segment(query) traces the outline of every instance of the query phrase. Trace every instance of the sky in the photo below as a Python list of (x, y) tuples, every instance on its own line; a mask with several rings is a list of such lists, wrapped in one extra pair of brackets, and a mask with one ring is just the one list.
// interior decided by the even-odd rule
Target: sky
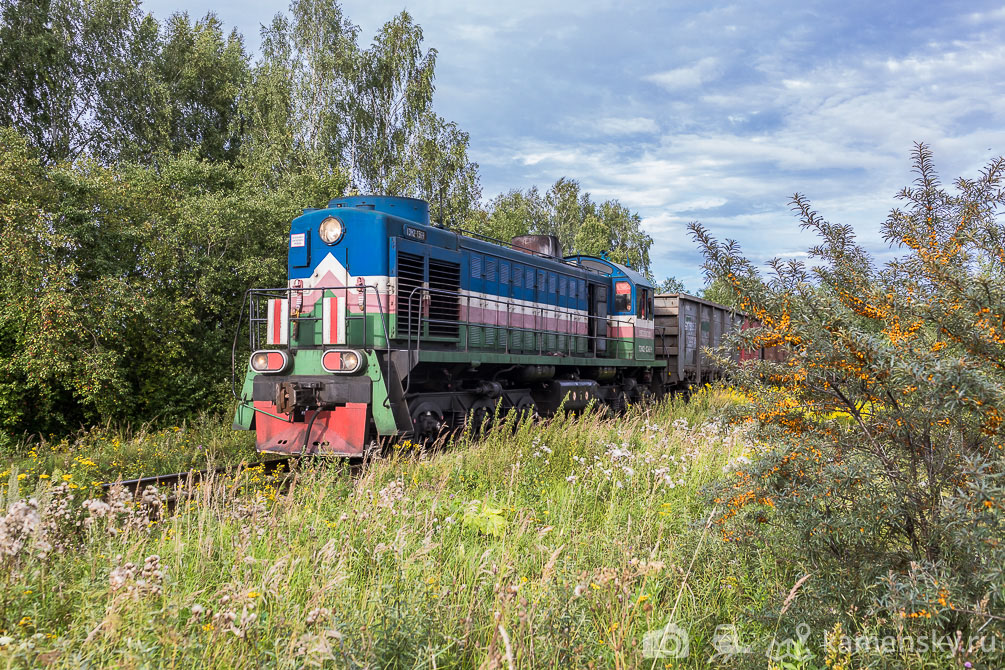
[[(802, 192), (825, 219), (854, 226), (862, 242), (882, 260), (894, 253), (881, 238), (879, 226), (897, 202), (895, 193), (912, 182), (911, 155), (915, 141), (929, 144), (944, 182), (978, 175), (982, 167), (1005, 151), (1005, 4), (989, 2), (661, 2), (639, 3), (602, 0), (514, 0), (502, 3), (449, 0), (344, 0), (343, 14), (361, 28), (360, 40), (368, 43), (383, 23), (405, 8), (424, 31), (426, 46), (437, 50), (435, 110), (470, 134), (470, 157), (479, 164), (485, 201), (511, 189), (546, 188), (561, 177), (576, 179), (595, 201), (615, 199), (642, 216), (643, 227), (653, 238), (652, 267), (655, 277), (677, 276), (692, 290), (702, 287), (701, 255), (686, 230), (687, 222), (699, 221), (717, 237), (737, 239), (747, 256), (760, 264), (773, 257), (802, 259), (814, 241), (790, 211), (791, 195)], [(147, 0), (142, 8), (161, 19), (180, 9), (197, 18), (212, 9), (226, 25), (243, 32), (249, 51), (257, 52), (259, 27), (286, 5), (255, 0), (218, 0), (212, 6), (192, 0)]]

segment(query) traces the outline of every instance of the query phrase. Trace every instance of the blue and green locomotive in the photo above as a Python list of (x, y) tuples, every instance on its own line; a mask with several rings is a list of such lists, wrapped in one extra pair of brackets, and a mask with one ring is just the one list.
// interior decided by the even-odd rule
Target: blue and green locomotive
[(285, 453), (329, 453), (356, 457), (379, 436), (432, 436), (444, 429), (466, 425), (478, 430), (500, 410), (549, 414), (561, 407), (578, 411), (593, 401), (617, 409), (628, 402), (665, 392), (669, 384), (666, 361), (656, 359), (653, 286), (641, 273), (603, 258), (562, 255), (555, 237), (526, 236), (509, 243), (458, 233), (430, 224), (428, 203), (410, 198), (361, 196), (334, 199), (324, 209), (308, 209), (292, 222), (289, 238), (288, 287), (250, 290), (241, 321), (249, 326), (252, 357), (239, 396), (234, 428), (256, 430), (258, 450)]

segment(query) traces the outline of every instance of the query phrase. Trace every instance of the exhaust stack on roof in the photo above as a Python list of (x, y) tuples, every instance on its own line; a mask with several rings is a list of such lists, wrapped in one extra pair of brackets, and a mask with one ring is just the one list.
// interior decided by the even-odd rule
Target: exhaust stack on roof
[(559, 259), (563, 258), (561, 244), (557, 236), (551, 235), (525, 235), (512, 238), (511, 244), (519, 250), (540, 255), (553, 257)]

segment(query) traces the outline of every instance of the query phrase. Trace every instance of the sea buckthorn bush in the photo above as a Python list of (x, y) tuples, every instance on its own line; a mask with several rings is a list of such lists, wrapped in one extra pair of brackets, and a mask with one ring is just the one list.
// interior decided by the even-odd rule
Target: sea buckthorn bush
[(940, 183), (928, 146), (918, 144), (914, 151), (915, 182), (898, 194), (903, 206), (890, 212), (881, 229), (896, 255), (882, 264), (859, 243), (851, 226), (826, 222), (799, 193), (791, 201), (802, 227), (819, 235), (809, 263), (772, 261), (767, 275), (760, 273), (733, 241), (719, 242), (697, 223), (690, 229), (703, 250), (708, 278), (727, 281), (740, 306), (758, 323), (732, 338), (742, 348), (779, 347), (782, 359), (731, 364), (735, 383), (753, 402), (733, 419), (754, 423), (762, 446), (755, 457), (730, 465), (726, 478), (712, 489), (721, 541), (762, 544), (797, 561), (810, 575), (792, 608), (806, 617), (843, 622), (849, 634), (871, 626), (902, 635), (933, 628), (964, 633), (958, 654), (965, 655), (969, 636), (1002, 646), (1005, 548), (1002, 410), (1005, 378), (1005, 230), (1000, 221), (1005, 160), (991, 161), (976, 179), (958, 179), (951, 190)]

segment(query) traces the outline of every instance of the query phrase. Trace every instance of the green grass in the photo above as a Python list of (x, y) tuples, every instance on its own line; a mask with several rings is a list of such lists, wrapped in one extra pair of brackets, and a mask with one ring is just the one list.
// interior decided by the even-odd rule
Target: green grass
[(157, 429), (147, 425), (135, 429), (114, 427), (109, 424), (81, 431), (77, 435), (55, 439), (36, 438), (22, 441), (4, 452), (0, 450), (0, 494), (6, 489), (10, 476), (20, 482), (22, 488), (32, 488), (38, 481), (67, 481), (72, 487), (87, 490), (102, 482), (231, 465), (258, 460), (252, 433), (232, 430), (228, 419), (206, 415), (193, 420)]
[[(705, 504), (702, 487), (722, 475), (724, 464), (750, 447), (740, 432), (715, 423), (725, 399), (705, 395), (687, 404), (670, 402), (611, 420), (588, 416), (496, 428), (480, 440), (463, 436), (448, 448), (429, 452), (407, 444), (360, 470), (339, 462), (307, 464), (284, 488), (255, 470), (210, 479), (168, 514), (151, 518), (143, 504), (130, 502), (88, 523), (78, 490), (53, 488), (52, 479), (10, 477), (3, 506), (31, 496), (39, 502), (39, 529), (18, 552), (5, 554), (0, 531), (0, 643), (0, 667), (105, 667), (426, 667), (430, 668), (707, 667), (717, 624), (736, 623), (742, 640), (769, 640), (778, 621), (775, 613), (802, 570), (755, 554), (745, 554), (704, 523), (712, 510)], [(691, 632), (689, 658), (652, 660), (644, 655), (643, 635), (672, 621)], [(241, 454), (221, 428), (206, 424), (147, 434), (148, 441), (169, 452), (188, 436), (215, 436), (214, 449), (232, 456)], [(152, 449), (135, 435), (130, 442), (145, 472)], [(755, 667), (769, 667), (763, 653), (742, 658)], [(53, 450), (53, 462), (66, 469), (63, 451)], [(104, 456), (122, 462), (121, 452), (105, 447)], [(39, 540), (54, 546), (41, 558)]]

